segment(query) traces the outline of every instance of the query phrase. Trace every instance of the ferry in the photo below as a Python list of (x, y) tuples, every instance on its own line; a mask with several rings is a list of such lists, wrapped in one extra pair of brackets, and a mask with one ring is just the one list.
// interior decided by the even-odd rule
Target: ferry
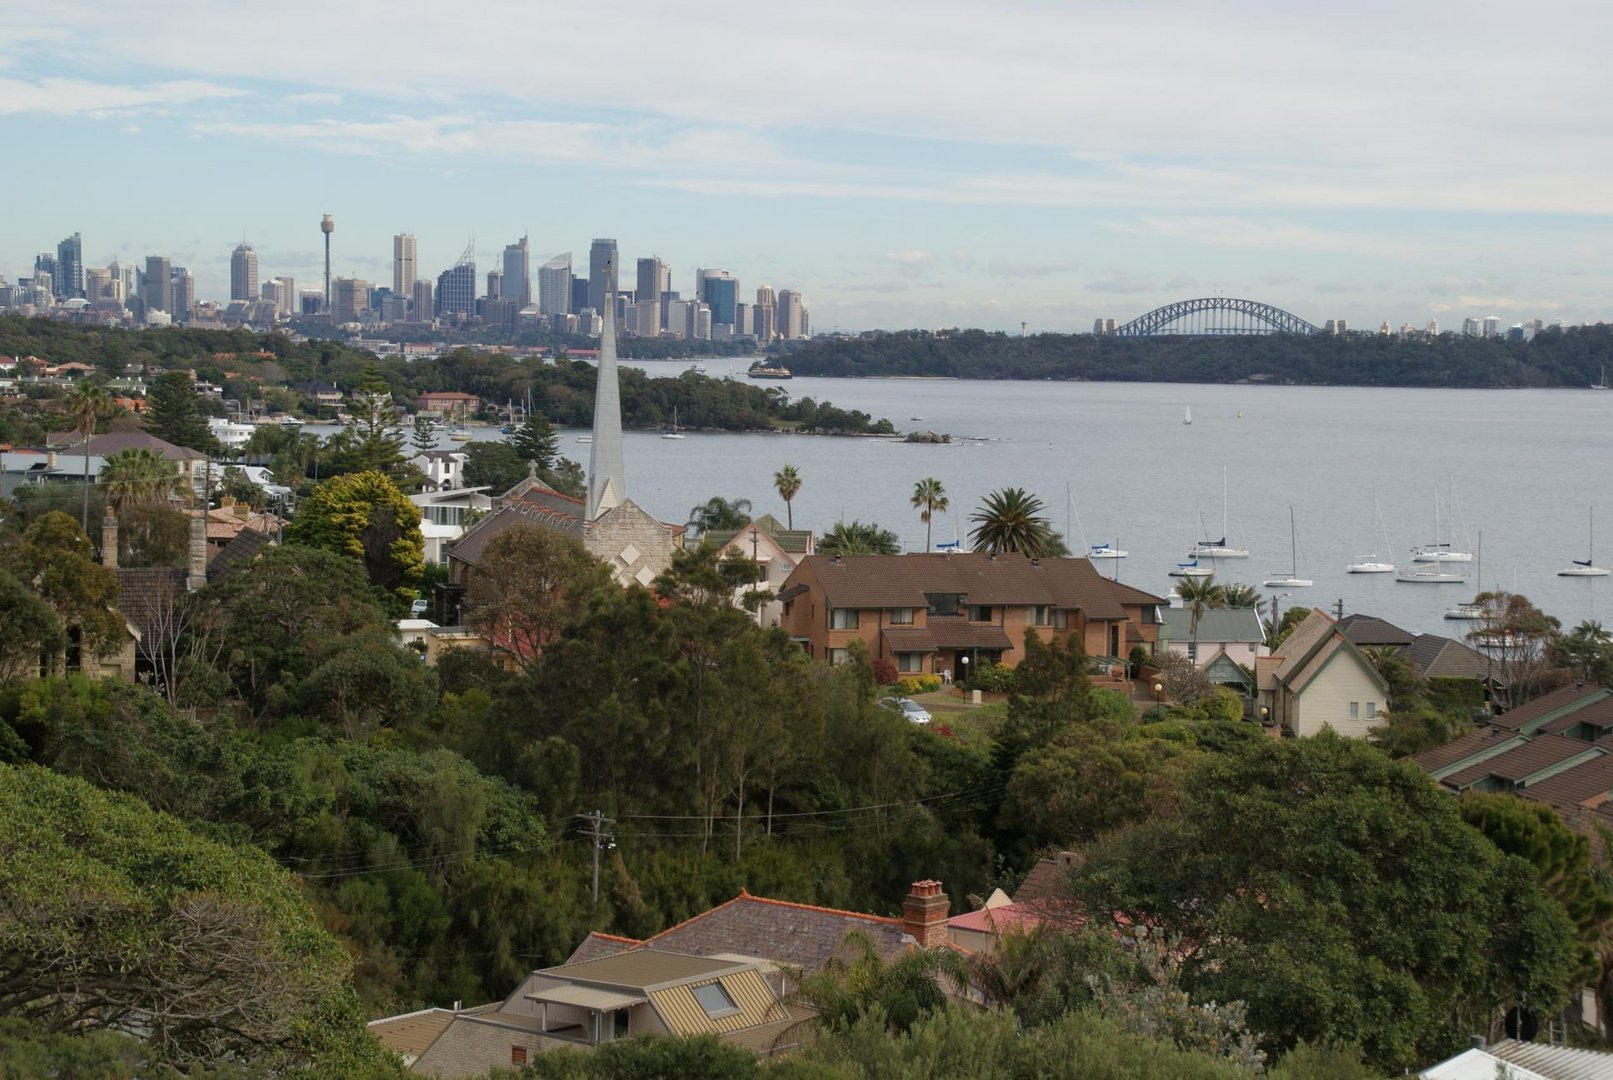
[(791, 371), (783, 365), (766, 361), (758, 361), (747, 370), (748, 377), (755, 379), (787, 380), (793, 378)]

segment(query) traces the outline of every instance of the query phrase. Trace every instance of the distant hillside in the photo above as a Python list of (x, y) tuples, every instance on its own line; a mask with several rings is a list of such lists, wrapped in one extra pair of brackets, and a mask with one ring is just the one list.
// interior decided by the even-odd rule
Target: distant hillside
[(1028, 379), (1221, 383), (1254, 382), (1312, 385), (1499, 388), (1588, 386), (1600, 378), (1603, 366), (1613, 363), (1613, 325), (1543, 331), (1529, 343), (1446, 334), (1430, 339), (1409, 339), (1360, 332), (1339, 336), (1190, 337), (1126, 338), (1085, 334), (1017, 336), (975, 330), (872, 333), (861, 337), (814, 340), (790, 351), (787, 363), (795, 374), (834, 377), (932, 376), (975, 379)]

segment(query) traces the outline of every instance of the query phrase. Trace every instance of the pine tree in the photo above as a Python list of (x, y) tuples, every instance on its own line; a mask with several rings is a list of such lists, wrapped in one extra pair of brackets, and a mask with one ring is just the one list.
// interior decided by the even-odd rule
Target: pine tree
[(540, 470), (551, 470), (557, 465), (559, 438), (552, 426), (541, 412), (531, 412), (521, 426), (511, 437), (510, 441), (524, 461), (535, 462)]
[(198, 404), (198, 397), (191, 374), (183, 371), (171, 371), (160, 376), (153, 385), (147, 399), (146, 426), (149, 433), (172, 444), (209, 454), (218, 452), (218, 445)]

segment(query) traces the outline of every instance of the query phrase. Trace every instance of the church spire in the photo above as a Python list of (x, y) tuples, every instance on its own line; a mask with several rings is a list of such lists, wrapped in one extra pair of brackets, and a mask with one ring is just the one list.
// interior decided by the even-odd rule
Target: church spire
[[(613, 292), (607, 290), (604, 295), (603, 325), (597, 379), (589, 473), (588, 520), (595, 520), (608, 510), (620, 505), (625, 499), (625, 467), (622, 436), (620, 398), (617, 368), (615, 328), (615, 300)], [(607, 282), (610, 269), (607, 263)]]

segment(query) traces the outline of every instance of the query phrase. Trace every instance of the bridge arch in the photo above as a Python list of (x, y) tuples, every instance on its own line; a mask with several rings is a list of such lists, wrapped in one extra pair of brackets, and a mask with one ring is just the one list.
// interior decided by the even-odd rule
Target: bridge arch
[(1116, 328), (1113, 332), (1116, 336), (1143, 337), (1172, 335), (1193, 336), (1231, 336), (1279, 334), (1320, 334), (1323, 330), (1287, 311), (1259, 301), (1224, 297), (1206, 297), (1178, 301), (1155, 309)]

